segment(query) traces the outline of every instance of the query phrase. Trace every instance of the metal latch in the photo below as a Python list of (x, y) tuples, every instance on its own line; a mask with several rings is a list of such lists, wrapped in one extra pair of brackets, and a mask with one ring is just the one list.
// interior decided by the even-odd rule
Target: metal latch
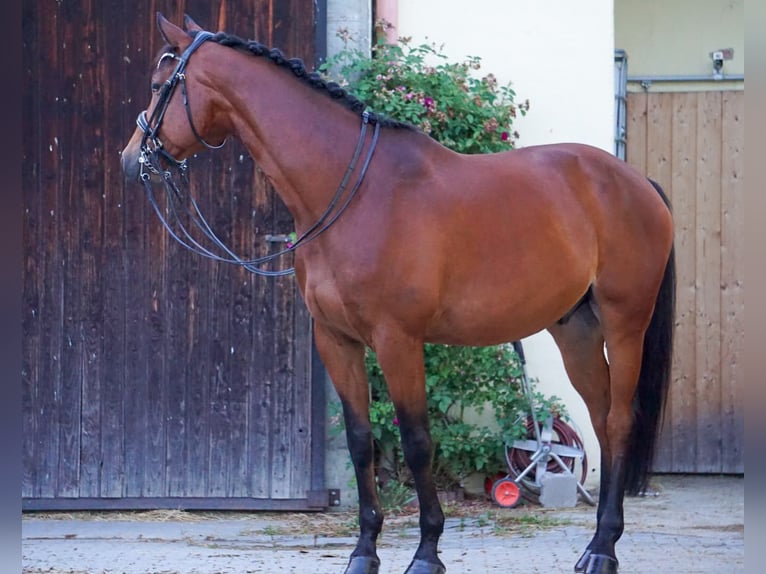
[(340, 506), (341, 502), (341, 496), (340, 489), (328, 489), (326, 490), (315, 490), (307, 492), (307, 498), (308, 506), (314, 508), (323, 508)]
[(267, 234), (265, 237), (265, 241), (272, 243), (287, 243), (291, 240), (291, 236), (287, 234)]

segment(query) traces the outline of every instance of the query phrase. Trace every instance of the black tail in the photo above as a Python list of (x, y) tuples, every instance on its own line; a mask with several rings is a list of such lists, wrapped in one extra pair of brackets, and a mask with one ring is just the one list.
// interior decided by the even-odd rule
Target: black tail
[[(646, 489), (650, 468), (653, 462), (656, 439), (660, 429), (670, 380), (672, 357), (675, 308), (675, 289), (676, 285), (674, 247), (671, 249), (650, 324), (645, 334), (641, 370), (638, 384), (634, 398), (635, 420), (626, 459), (626, 476), (625, 489), (628, 494), (638, 494)], [(650, 181), (670, 210), (670, 202), (661, 187), (655, 181)]]

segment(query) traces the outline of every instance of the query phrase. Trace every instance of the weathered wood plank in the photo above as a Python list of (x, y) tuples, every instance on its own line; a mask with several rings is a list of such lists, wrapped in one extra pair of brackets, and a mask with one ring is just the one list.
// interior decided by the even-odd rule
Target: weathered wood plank
[(672, 384), (672, 400), (670, 404), (670, 427), (673, 433), (673, 467), (679, 472), (693, 472), (697, 453), (696, 439), (694, 433), (697, 398), (695, 393), (696, 385), (696, 356), (695, 331), (697, 296), (696, 273), (696, 155), (696, 94), (676, 93), (671, 95), (673, 108), (672, 125), (672, 134), (668, 134), (672, 142), (672, 193), (676, 230), (677, 276), (676, 341), (674, 358), (676, 366)]
[[(242, 496), (249, 492), (249, 478), (250, 470), (248, 464), (249, 440), (249, 413), (250, 395), (253, 386), (251, 353), (253, 348), (253, 282), (258, 279), (242, 268), (232, 268), (230, 272), (231, 278), (231, 310), (229, 332), (232, 350), (229, 363), (231, 370), (230, 385), (232, 389), (229, 402), (230, 415), (229, 454), (230, 473), (227, 491), (229, 496)], [(248, 225), (252, 211), (252, 161), (243, 149), (234, 151), (233, 166), (227, 169), (224, 187), (231, 196), (231, 206), (233, 222), (232, 244), (237, 252), (250, 255), (253, 251), (253, 226)]]
[[(251, 374), (253, 387), (250, 400), (248, 459), (251, 468), (262, 468), (264, 472), (252, 473), (250, 481), (252, 495), (259, 498), (270, 498), (272, 475), (271, 437), (274, 424), (272, 412), (274, 398), (280, 391), (273, 378), (274, 360), (271, 344), (271, 329), (278, 333), (279, 325), (269, 325), (273, 318), (272, 310), (275, 287), (270, 280), (254, 276), (252, 280), (253, 290), (253, 340), (250, 358), (252, 365)], [(265, 256), (269, 251), (269, 246), (263, 239), (264, 235), (271, 232), (273, 228), (273, 211), (275, 203), (275, 195), (262, 172), (255, 166), (253, 171), (252, 218), (252, 227), (257, 238), (253, 245), (255, 257)]]
[(231, 421), (229, 406), (231, 395), (229, 359), (233, 347), (228, 335), (228, 317), (230, 285), (227, 279), (229, 269), (224, 269), (222, 263), (215, 263), (213, 285), (211, 291), (212, 305), (215, 310), (210, 325), (212, 339), (208, 351), (213, 369), (209, 380), (210, 390), (210, 459), (208, 491), (214, 496), (226, 496), (229, 476), (229, 434)]
[[(275, 42), (278, 46), (284, 45), (284, 51), (292, 57), (301, 58), (310, 70), (313, 66), (315, 57), (314, 34), (314, 9), (308, 9), (302, 0), (283, 0), (277, 4), (283, 7), (283, 11), (280, 15), (280, 19), (275, 19), (274, 25), (275, 29)], [(276, 36), (277, 31), (282, 33)]]
[[(249, 479), (250, 469), (248, 463), (249, 421), (249, 406), (251, 389), (250, 362), (250, 351), (252, 347), (252, 296), (251, 279), (243, 269), (235, 274), (232, 284), (232, 312), (230, 328), (232, 347), (230, 362), (232, 372), (230, 385), (232, 390), (229, 405), (231, 421), (229, 428), (229, 461), (230, 469), (227, 496), (244, 496), (249, 493)], [(241, 249), (245, 247), (240, 244), (237, 248)]]
[(701, 92), (697, 95), (696, 144), (696, 209), (697, 213), (696, 236), (696, 274), (697, 304), (695, 329), (696, 347), (696, 385), (695, 392), (697, 400), (696, 427), (697, 454), (694, 469), (699, 472), (721, 472), (721, 413), (721, 386), (720, 382), (721, 348), (720, 316), (721, 230), (721, 92)]
[(41, 160), (46, 154), (41, 136), (42, 123), (41, 94), (40, 85), (42, 81), (40, 52), (41, 44), (35, 11), (30, 3), (23, 3), (22, 8), (22, 58), (23, 80), (22, 116), (25, 127), (22, 137), (23, 162), (21, 168), (23, 186), (22, 195), (24, 214), (22, 230), (22, 243), (24, 250), (22, 324), (22, 437), (22, 496), (27, 497), (39, 496), (41, 480), (40, 469), (41, 451), (48, 437), (41, 437), (37, 414), (40, 410), (41, 368), (44, 354), (42, 350), (43, 333), (45, 329), (41, 315), (41, 305), (45, 291), (42, 272), (45, 264), (44, 258), (46, 251), (45, 225), (46, 215), (44, 211), (44, 191), (41, 187)]
[(63, 310), (61, 302), (61, 288), (63, 272), (60, 236), (60, 197), (58, 192), (63, 168), (63, 158), (59, 138), (63, 129), (59, 122), (64, 101), (60, 88), (61, 78), (60, 38), (57, 24), (56, 7), (49, 5), (38, 12), (36, 23), (39, 37), (48, 41), (40, 41), (38, 59), (49, 64), (50, 74), (40, 74), (38, 86), (40, 99), (38, 192), (42, 199), (42, 217), (40, 229), (42, 241), (40, 256), (42, 262), (39, 271), (47, 287), (41, 291), (39, 314), (42, 327), (40, 340), (41, 358), (37, 387), (38, 461), (39, 497), (54, 497), (58, 489), (59, 432), (61, 369)]
[(147, 334), (149, 341), (148, 364), (148, 383), (146, 397), (146, 428), (147, 438), (144, 448), (144, 474), (145, 480), (143, 496), (166, 496), (166, 455), (167, 361), (166, 339), (168, 326), (167, 291), (168, 239), (167, 235), (156, 222), (147, 228), (149, 257), (147, 268), (151, 289), (149, 300)]
[(626, 103), (626, 161), (635, 167), (642, 173), (647, 173), (647, 131), (648, 113), (647, 106), (649, 97), (647, 93), (633, 93), (628, 95)]
[[(673, 99), (671, 94), (656, 93), (647, 94), (647, 132), (646, 173), (648, 177), (658, 182), (664, 189), (672, 201), (673, 190), (672, 183), (673, 176), (672, 169), (672, 149), (673, 137), (672, 133), (673, 115)], [(631, 94), (631, 98), (635, 95)]]
[[(151, 287), (147, 271), (148, 247), (147, 240), (149, 227), (156, 223), (143, 191), (134, 184), (126, 189), (123, 206), (125, 235), (123, 241), (126, 280), (128, 284), (125, 299), (125, 385), (123, 390), (125, 487), (124, 495), (128, 497), (141, 497), (145, 486), (145, 445), (147, 438), (147, 413), (149, 366), (148, 310), (151, 293)], [(131, 8), (133, 24), (130, 28), (130, 39), (126, 43), (122, 70), (125, 75), (125, 89), (121, 103), (125, 113), (134, 123), (137, 110), (147, 102), (146, 75), (153, 52), (149, 49), (151, 38), (155, 36), (152, 6), (146, 3), (140, 2)], [(122, 139), (127, 137), (130, 130), (126, 128)]]
[[(119, 497), (125, 495), (125, 451), (123, 398), (125, 391), (126, 358), (127, 352), (125, 303), (129, 286), (126, 270), (125, 233), (125, 190), (124, 179), (119, 162), (119, 155), (124, 145), (124, 134), (128, 133), (132, 124), (126, 114), (124, 105), (118, 105), (128, 92), (126, 60), (127, 47), (132, 37), (127, 26), (114, 27), (108, 34), (104, 26), (96, 26), (99, 58), (99, 81), (102, 87), (104, 169), (102, 187), (103, 211), (103, 251), (99, 277), (103, 287), (103, 307), (101, 371), (101, 446), (100, 497)], [(99, 11), (95, 18), (99, 23), (111, 18), (119, 22), (127, 22), (132, 14), (122, 0), (109, 0), (97, 4)]]
[(744, 393), (745, 385), (743, 360), (744, 338), (744, 228), (745, 222), (744, 205), (744, 92), (724, 92), (722, 102), (722, 123), (723, 141), (721, 179), (722, 201), (721, 232), (721, 377), (721, 414), (722, 472), (744, 473)]
[[(270, 498), (291, 498), (291, 451), (295, 409), (299, 407), (295, 403), (293, 380), (292, 350), (283, 344), (281, 337), (274, 337), (274, 360), (273, 378), (276, 389), (280, 391), (274, 395), (271, 415), (273, 420), (271, 437), (272, 445), (272, 478)], [(294, 328), (291, 318), (289, 297), (285, 295), (286, 291), (292, 293), (290, 282), (292, 278), (280, 278), (274, 281), (275, 294), (272, 313), (282, 334), (291, 341)]]
[[(103, 260), (102, 247), (104, 232), (104, 204), (103, 175), (105, 166), (104, 145), (94, 145), (100, 139), (103, 143), (105, 121), (103, 102), (103, 82), (98, 71), (102, 56), (99, 47), (96, 13), (97, 5), (93, 0), (83, 0), (80, 9), (85, 21), (78, 29), (78, 39), (72, 46), (78, 57), (78, 81), (75, 95), (78, 109), (74, 147), (78, 149), (87, 149), (90, 153), (78, 157), (79, 182), (72, 187), (73, 197), (77, 204), (75, 217), (81, 221), (78, 241), (79, 261), (76, 267), (80, 289), (79, 311), (76, 319), (80, 324), (82, 374), (81, 378), (80, 445), (80, 474), (78, 482), (78, 495), (84, 497), (101, 496), (102, 445), (101, 426), (102, 406), (104, 302), (101, 269)], [(84, 222), (79, 214), (81, 209), (90, 215)]]
[(190, 262), (188, 312), (190, 316), (187, 337), (188, 350), (185, 357), (187, 393), (187, 445), (185, 487), (187, 496), (206, 496), (208, 491), (209, 443), (209, 390), (208, 379), (210, 372), (210, 364), (208, 360), (208, 327), (211, 310), (209, 292), (211, 287), (209, 262), (198, 259)]
[(292, 290), (293, 310), (293, 353), (294, 353), (292, 378), (294, 387), (294, 402), (296, 406), (291, 444), (291, 497), (300, 498), (307, 496), (307, 492), (311, 489), (311, 469), (306, 467), (306, 462), (311, 461), (312, 419), (312, 414), (311, 355), (311, 323), (308, 311), (295, 284)]
[[(672, 117), (673, 113), (672, 96), (668, 94), (658, 94), (652, 93), (647, 95), (646, 136), (646, 175), (658, 183), (673, 202), (673, 183), (671, 159), (672, 155)], [(674, 384), (669, 394), (663, 429), (659, 437), (654, 464), (654, 468), (658, 471), (671, 469), (673, 462), (673, 443), (672, 420), (674, 397)], [(674, 364), (678, 364), (679, 351), (677, 346), (674, 351)], [(639, 94), (628, 94), (629, 102)], [(672, 378), (675, 381), (677, 371), (674, 367)], [(628, 133), (629, 143), (632, 136)]]
[[(275, 394), (272, 409), (273, 424), (271, 437), (272, 443), (272, 475), (271, 498), (290, 498), (292, 494), (291, 484), (293, 467), (291, 461), (293, 442), (293, 434), (296, 427), (295, 414), (297, 409), (306, 407), (295, 402), (295, 369), (292, 345), (286, 343), (295, 341), (294, 300), (294, 278), (290, 276), (277, 278), (271, 283), (274, 293), (272, 314), (278, 336), (274, 337), (274, 350), (273, 378), (276, 389), (280, 391)], [(290, 233), (293, 229), (293, 223), (284, 205), (277, 201), (272, 215), (275, 233)], [(280, 262), (280, 268), (286, 267), (292, 263), (288, 258)], [(275, 14), (275, 30), (279, 29), (276, 24), (279, 20)]]
[(168, 281), (166, 350), (169, 358), (167, 362), (167, 375), (164, 383), (167, 388), (166, 418), (167, 428), (166, 456), (165, 463), (167, 467), (167, 496), (185, 496), (186, 468), (188, 464), (186, 448), (187, 438), (187, 392), (189, 384), (187, 377), (187, 362), (183, 359), (186, 355), (190, 317), (187, 309), (189, 294), (189, 268), (185, 259), (179, 258), (173, 268), (169, 269), (171, 276)]
[(58, 142), (63, 158), (59, 175), (61, 242), (61, 263), (63, 270), (62, 283), (57, 287), (62, 293), (62, 322), (61, 381), (58, 405), (59, 410), (59, 455), (57, 496), (78, 496), (79, 487), (81, 431), (81, 406), (84, 348), (81, 316), (83, 311), (82, 299), (83, 285), (80, 273), (82, 254), (80, 239), (82, 225), (79, 192), (83, 184), (79, 151), (81, 143), (77, 136), (81, 111), (79, 107), (83, 81), (79, 71), (82, 60), (80, 56), (81, 43), (73, 13), (78, 8), (66, 3), (57, 6), (59, 27), (62, 82), (58, 87), (63, 104), (58, 120), (59, 128)]
[[(227, 27), (221, 27), (222, 23), (230, 25), (236, 22), (225, 22), (226, 4), (225, 0), (186, 0), (181, 4), (185, 4), (180, 11), (187, 13), (201, 26), (206, 29), (213, 31), (222, 30), (227, 30), (231, 29)], [(174, 22), (180, 22), (180, 19)], [(221, 13), (223, 8), (223, 14)]]
[(146, 408), (148, 397), (148, 354), (149, 340), (147, 336), (147, 301), (150, 293), (145, 269), (146, 229), (146, 217), (150, 215), (143, 196), (126, 194), (124, 207), (126, 235), (125, 248), (126, 274), (130, 282), (130, 288), (126, 291), (125, 368), (125, 386), (123, 392), (124, 427), (122, 432), (125, 438), (125, 496), (134, 497), (141, 496), (144, 489), (144, 446), (148, 430)]

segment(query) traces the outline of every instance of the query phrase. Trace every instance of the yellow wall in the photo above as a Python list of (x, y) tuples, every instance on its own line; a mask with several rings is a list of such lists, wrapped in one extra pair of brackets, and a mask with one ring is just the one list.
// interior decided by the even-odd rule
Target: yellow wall
[[(734, 58), (724, 63), (723, 74), (744, 74), (744, 0), (614, 0), (615, 24), (615, 47), (626, 51), (628, 56), (628, 75), (712, 75), (713, 67), (709, 53), (717, 49), (734, 48)], [(744, 89), (743, 82), (719, 82), (697, 84), (656, 84), (651, 88), (664, 90), (679, 89)]]

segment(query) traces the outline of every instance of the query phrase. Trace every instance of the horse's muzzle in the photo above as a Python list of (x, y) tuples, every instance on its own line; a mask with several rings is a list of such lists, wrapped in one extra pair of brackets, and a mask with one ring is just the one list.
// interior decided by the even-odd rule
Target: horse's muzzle
[(124, 175), (128, 181), (138, 181), (140, 174), (140, 165), (138, 159), (138, 155), (125, 150), (122, 154), (121, 159), (121, 164)]

